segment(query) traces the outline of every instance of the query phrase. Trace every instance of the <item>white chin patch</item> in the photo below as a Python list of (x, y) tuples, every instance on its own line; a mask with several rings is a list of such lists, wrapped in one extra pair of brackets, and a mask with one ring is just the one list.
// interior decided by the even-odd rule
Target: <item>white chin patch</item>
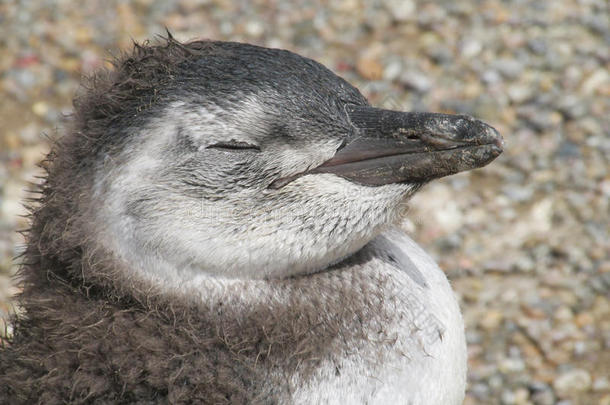
[(378, 187), (368, 187), (357, 185), (331, 174), (306, 175), (278, 191), (259, 193), (259, 201), (248, 201), (243, 194), (222, 202), (195, 201), (184, 197), (182, 203), (174, 201), (171, 208), (160, 209), (150, 218), (140, 218), (138, 224), (131, 218), (107, 221), (112, 238), (106, 239), (134, 272), (133, 276), (153, 279), (171, 289), (180, 289), (206, 277), (261, 279), (266, 278), (281, 278), (320, 271), (354, 253), (399, 218), (410, 189), (409, 185), (390, 185)]

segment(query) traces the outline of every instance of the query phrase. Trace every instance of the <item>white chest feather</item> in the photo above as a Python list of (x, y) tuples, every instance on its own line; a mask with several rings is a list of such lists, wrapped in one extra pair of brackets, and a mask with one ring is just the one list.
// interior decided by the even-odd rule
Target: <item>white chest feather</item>
[[(303, 404), (321, 403), (328, 404), (462, 404), (466, 381), (466, 350), (462, 317), (456, 300), (445, 275), (425, 252), (403, 233), (393, 231), (375, 240), (372, 247), (377, 253), (377, 257), (363, 265), (362, 271), (383, 271), (395, 280), (395, 290), (386, 293), (396, 297), (396, 301), (388, 299), (388, 305), (402, 304), (393, 309), (397, 314), (385, 335), (395, 339), (391, 349), (385, 350), (380, 359), (371, 362), (371, 357), (379, 356), (378, 343), (371, 339), (348, 356), (328, 363), (318, 370), (317, 377), (304, 386), (295, 381), (296, 391), (293, 397), (294, 403)], [(375, 331), (371, 331), (371, 338), (375, 338)]]

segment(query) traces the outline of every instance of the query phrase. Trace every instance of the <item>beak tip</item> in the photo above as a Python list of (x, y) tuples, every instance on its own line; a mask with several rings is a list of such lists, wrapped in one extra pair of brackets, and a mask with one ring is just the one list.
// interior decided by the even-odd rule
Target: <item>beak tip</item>
[(499, 150), (500, 154), (503, 150), (505, 145), (505, 142), (502, 136), (496, 129), (491, 126), (487, 124), (483, 123), (484, 124), (486, 128), (486, 132), (485, 137), (489, 140), (487, 142), (491, 143), (496, 146)]
[(501, 152), (502, 152), (505, 146), (505, 142), (503, 137), (494, 129), (492, 127), (495, 136), (494, 137), (494, 143), (498, 148), (500, 151)]
[(503, 150), (505, 146), (505, 142), (502, 136), (498, 136), (495, 141), (495, 145), (501, 150), (499, 151), (503, 151)]

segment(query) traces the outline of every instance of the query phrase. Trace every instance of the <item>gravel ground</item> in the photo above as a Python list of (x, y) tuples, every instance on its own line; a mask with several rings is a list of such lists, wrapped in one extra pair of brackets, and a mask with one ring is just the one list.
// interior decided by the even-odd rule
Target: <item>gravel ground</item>
[(10, 295), (16, 292), (9, 278), (15, 270), (11, 257), (20, 251), (23, 241), (15, 230), (27, 226), (20, 203), (27, 185), (38, 172), (34, 165), (49, 149), (43, 134), (52, 137), (61, 132), (63, 116), (71, 111), (70, 99), (82, 75), (107, 64), (108, 56), (131, 46), (131, 41), (152, 38), (168, 27), (178, 39), (205, 38), (228, 39), (290, 49), (318, 60), (360, 88), (373, 104), (387, 108), (467, 113), (489, 122), (505, 136), (506, 152), (486, 169), (457, 175), (430, 185), (413, 200), (411, 213), (404, 225), (447, 271), (459, 296), (466, 322), (469, 351), (469, 387), (465, 404), (610, 404), (610, 72), (610, 12), (607, 0), (513, 1), (483, 0), (474, 2), (393, 0), (314, 2), (262, 1), (187, 0), (89, 1), (79, 7), (71, 0), (0, 1), (0, 272), (0, 317), (10, 309)]

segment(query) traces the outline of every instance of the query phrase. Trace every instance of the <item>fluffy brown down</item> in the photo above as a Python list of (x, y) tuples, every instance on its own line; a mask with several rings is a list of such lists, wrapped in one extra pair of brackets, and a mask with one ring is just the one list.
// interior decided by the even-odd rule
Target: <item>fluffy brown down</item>
[(171, 38), (158, 45), (135, 46), (133, 53), (118, 58), (113, 71), (98, 74), (90, 80), (84, 95), (75, 99), (75, 114), (65, 136), (59, 139), (43, 165), (48, 175), (40, 190), (40, 196), (32, 205), (32, 224), (20, 274), (24, 288), (18, 300), (25, 311), (14, 320), (15, 335), (0, 351), (0, 403), (20, 404), (99, 403), (277, 403), (290, 394), (290, 384), (281, 384), (281, 379), (290, 377), (287, 369), (305, 381), (319, 362), (355, 348), (344, 343), (367, 337), (361, 335), (370, 323), (382, 324), (387, 315), (382, 309), (384, 280), (352, 272), (346, 267), (297, 279), (268, 281), (269, 292), (280, 292), (288, 298), (288, 305), (269, 300), (258, 305), (236, 302), (200, 303), (160, 294), (152, 286), (138, 285), (123, 279), (119, 266), (108, 252), (104, 252), (89, 235), (90, 224), (87, 213), (97, 150), (103, 145), (120, 147), (120, 140), (105, 139), (108, 127), (116, 125), (122, 114), (139, 112), (155, 101), (156, 89), (172, 78), (172, 70), (181, 62), (202, 52), (214, 52), (213, 47), (203, 41), (181, 44)]

